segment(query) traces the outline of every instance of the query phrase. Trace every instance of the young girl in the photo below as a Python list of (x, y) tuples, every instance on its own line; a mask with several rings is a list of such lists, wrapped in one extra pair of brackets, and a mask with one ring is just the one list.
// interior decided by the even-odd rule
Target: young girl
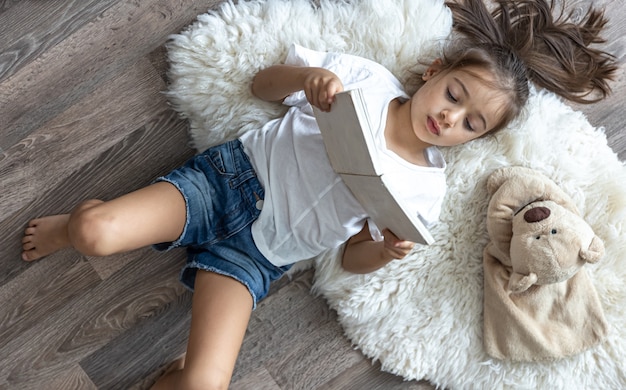
[(252, 94), (266, 101), (280, 101), (291, 106), (285, 117), (269, 122), (261, 129), (203, 152), (150, 186), (110, 201), (88, 200), (78, 205), (71, 214), (50, 216), (30, 221), (23, 239), (23, 260), (32, 261), (69, 246), (89, 256), (105, 256), (152, 244), (160, 250), (186, 245), (189, 258), (181, 274), (182, 283), (194, 290), (191, 328), (186, 356), (155, 384), (154, 389), (227, 388), (252, 309), (267, 293), (270, 282), (280, 277), (294, 262), (313, 257), (324, 250), (346, 244), (342, 260), (343, 268), (352, 272), (370, 272), (406, 255), (415, 245), (369, 223), (367, 214), (330, 166), (311, 106), (329, 111), (335, 94), (345, 89), (362, 88), (383, 159), (394, 179), (392, 190), (411, 201), (415, 211), (428, 225), (436, 222), (445, 192), (444, 159), (436, 147), (461, 144), (501, 129), (519, 114), (528, 97), (528, 80), (576, 101), (591, 101), (590, 92), (609, 93), (606, 82), (616, 70), (611, 56), (586, 46), (599, 41), (598, 34), (605, 22), (600, 13), (591, 10), (579, 24), (553, 23), (550, 5), (543, 1), (502, 2), (492, 16), (480, 0), (467, 0), (449, 4), (454, 14), (456, 31), (463, 35), (421, 75), (424, 82), (414, 95), (408, 96), (397, 79), (382, 66), (365, 59), (349, 55), (317, 52), (293, 45), (284, 63), (259, 71), (252, 84)]

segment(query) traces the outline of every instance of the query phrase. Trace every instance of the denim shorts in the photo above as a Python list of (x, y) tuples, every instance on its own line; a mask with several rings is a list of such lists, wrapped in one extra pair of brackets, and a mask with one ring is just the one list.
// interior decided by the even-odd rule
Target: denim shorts
[(196, 273), (198, 269), (212, 272), (231, 277), (245, 285), (252, 295), (255, 308), (258, 301), (267, 295), (271, 281), (276, 280), (288, 270), (290, 266), (278, 267), (269, 262), (258, 250), (252, 238), (251, 225), (260, 213), (264, 196), (264, 191), (249, 160), (239, 140), (235, 140), (211, 148), (187, 161), (183, 167), (155, 180), (168, 182), (176, 186), (186, 201), (186, 222), (181, 236), (175, 242), (156, 244), (154, 248), (161, 251), (183, 246), (187, 248), (188, 259), (180, 274), (180, 281), (193, 292)]

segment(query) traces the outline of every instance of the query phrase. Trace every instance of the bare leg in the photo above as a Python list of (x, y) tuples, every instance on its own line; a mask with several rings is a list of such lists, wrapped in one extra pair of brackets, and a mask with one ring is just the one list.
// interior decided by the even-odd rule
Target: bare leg
[(170, 371), (160, 378), (151, 390), (182, 389), (227, 389), (229, 385), (238, 354), (243, 340), (252, 309), (252, 297), (245, 286), (232, 278), (209, 272), (199, 271), (196, 277), (192, 308), (192, 316), (191, 329), (187, 348), (187, 352), (182, 369)]
[(73, 247), (85, 255), (102, 256), (135, 249), (152, 244), (176, 240), (182, 232), (186, 219), (186, 210), (184, 198), (175, 186), (166, 182), (159, 182), (152, 185), (107, 202), (92, 200), (84, 202), (70, 214), (49, 216), (30, 221), (22, 241), (23, 247), (22, 259), (26, 261), (33, 261), (63, 248)]

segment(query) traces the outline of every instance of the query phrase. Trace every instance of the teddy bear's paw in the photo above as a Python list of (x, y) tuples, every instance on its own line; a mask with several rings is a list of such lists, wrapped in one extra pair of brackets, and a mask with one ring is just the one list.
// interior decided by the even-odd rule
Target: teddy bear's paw
[(509, 281), (508, 286), (508, 290), (513, 293), (520, 293), (524, 292), (530, 288), (534, 284), (537, 282), (538, 278), (536, 274), (531, 272), (529, 275), (523, 275), (516, 272), (512, 272)]
[(602, 240), (598, 237), (594, 236), (590, 244), (588, 249), (581, 249), (579, 253), (580, 258), (586, 262), (591, 263), (596, 263), (604, 256), (605, 248)]

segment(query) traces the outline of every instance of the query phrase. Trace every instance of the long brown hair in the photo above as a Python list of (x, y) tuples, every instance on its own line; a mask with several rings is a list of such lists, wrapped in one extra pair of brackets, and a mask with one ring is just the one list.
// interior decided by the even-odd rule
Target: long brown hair
[(594, 103), (606, 97), (611, 91), (608, 81), (613, 79), (617, 66), (614, 56), (590, 45), (606, 42), (599, 36), (607, 22), (602, 11), (590, 7), (582, 18), (575, 22), (572, 13), (565, 14), (564, 5), (556, 11), (553, 1), (541, 0), (495, 0), (496, 4), (491, 13), (482, 0), (458, 0), (446, 3), (453, 13), (453, 25), (456, 36), (450, 43), (442, 59), (444, 69), (461, 69), (472, 65), (485, 67), (493, 73), (499, 89), (510, 97), (509, 107), (505, 108), (503, 118), (496, 128), (502, 128), (519, 113), (528, 98), (528, 80), (569, 100), (580, 103)]

